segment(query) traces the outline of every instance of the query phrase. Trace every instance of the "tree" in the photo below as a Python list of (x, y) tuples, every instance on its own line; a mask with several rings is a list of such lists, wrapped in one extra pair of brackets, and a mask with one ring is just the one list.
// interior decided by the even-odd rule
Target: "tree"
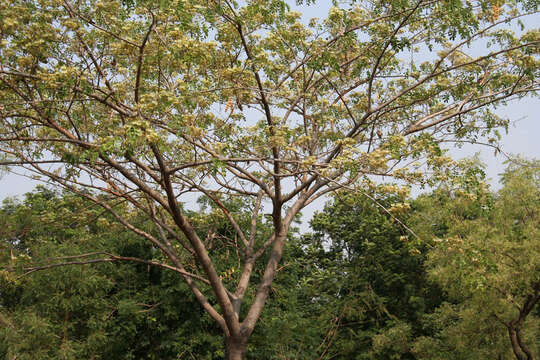
[(425, 318), (426, 328), (430, 329), (431, 335), (415, 340), (414, 353), (420, 358), (431, 359), (472, 359), (483, 358), (529, 360), (537, 358), (540, 317), (535, 309), (540, 301), (540, 247), (538, 241), (539, 228), (540, 170), (538, 161), (527, 161), (518, 159), (510, 163), (502, 178), (503, 188), (496, 193), (492, 193), (481, 187), (474, 192), (466, 191), (455, 193), (442, 192), (419, 200), (419, 213), (435, 224), (435, 241), (428, 257), (428, 270), (430, 277), (448, 293), (450, 301)]
[[(5, 0), (0, 3), (0, 149), (6, 158), (1, 164), (21, 166), (102, 206), (121, 224), (159, 249), (151, 261), (173, 269), (185, 280), (199, 303), (222, 329), (229, 359), (243, 359), (250, 337), (266, 303), (292, 222), (303, 208), (324, 195), (342, 187), (364, 189), (377, 176), (420, 182), (447, 176), (447, 169), (455, 164), (441, 151), (441, 141), (475, 142), (484, 137), (495, 147), (499, 129), (508, 123), (491, 112), (496, 105), (534, 92), (538, 85), (538, 30), (532, 29), (517, 36), (505, 24), (537, 11), (536, 2), (458, 1), (419, 1), (365, 2), (330, 8), (327, 19), (307, 22), (283, 0), (237, 2), (216, 0), (206, 2), (179, 0), (157, 2), (145, 0), (123, 1)], [(187, 212), (193, 193), (206, 196), (236, 230), (226, 247), (212, 248), (213, 228), (198, 228), (196, 214)], [(145, 213), (155, 229), (141, 228), (115, 209), (125, 202)], [(227, 206), (233, 198), (251, 205), (249, 232), (242, 229), (240, 216)], [(467, 50), (475, 44), (492, 46), (479, 56)], [(222, 267), (216, 259), (229, 256), (234, 267)], [(264, 271), (255, 279), (253, 270), (263, 262)]]
[[(428, 283), (423, 264), (426, 251), (421, 246), (422, 252), (409, 244), (419, 242), (386, 209), (398, 201), (395, 197), (385, 195), (371, 195), (338, 193), (322, 212), (315, 215), (311, 223), (315, 233), (307, 239), (317, 255), (313, 261), (321, 274), (313, 280), (321, 290), (319, 296), (326, 296), (319, 301), (333, 304), (325, 307), (325, 311), (331, 313), (333, 318), (339, 318), (333, 337), (333, 343), (328, 345), (329, 359), (368, 359), (375, 358), (414, 359), (410, 345), (413, 339), (423, 334), (420, 320), (424, 314), (430, 312), (441, 303), (441, 293), (438, 287)], [(408, 211), (399, 215), (404, 222), (412, 211)]]
[[(114, 265), (109, 262), (87, 266), (55, 267), (38, 273), (35, 263), (48, 267), (51, 258), (80, 255), (84, 253), (111, 252), (122, 257), (136, 257), (150, 261), (155, 250), (149, 243), (125, 231), (120, 224), (115, 224), (112, 217), (86, 199), (68, 194), (59, 194), (40, 187), (35, 192), (27, 194), (23, 203), (6, 200), (0, 211), (0, 248), (7, 257), (0, 259), (3, 266), (34, 267), (25, 271), (34, 273), (23, 276), (2, 272), (0, 280), (0, 357), (8, 359), (65, 359), (69, 358), (104, 359), (177, 359), (179, 354), (195, 354), (202, 359), (221, 358), (223, 351), (218, 330), (199, 304), (189, 295), (190, 291), (186, 284), (169, 270), (133, 262), (124, 262)], [(145, 217), (139, 216), (136, 221), (140, 226), (150, 225)], [(129, 210), (125, 208), (117, 210), (125, 214)]]

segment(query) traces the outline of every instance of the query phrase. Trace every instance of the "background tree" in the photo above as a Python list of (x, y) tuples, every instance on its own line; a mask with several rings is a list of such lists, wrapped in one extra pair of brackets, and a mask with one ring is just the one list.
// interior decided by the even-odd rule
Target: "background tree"
[(441, 192), (418, 201), (418, 208), (424, 223), (436, 225), (424, 233), (436, 236), (433, 249), (429, 251), (428, 269), (430, 277), (447, 292), (450, 301), (425, 318), (426, 330), (432, 334), (416, 340), (414, 351), (418, 358), (433, 359), (459, 358), (464, 359), (490, 358), (499, 359), (536, 359), (539, 353), (538, 343), (540, 319), (538, 315), (540, 268), (539, 257), (540, 173), (539, 161), (527, 161), (519, 159), (515, 162), (511, 162), (502, 177), (503, 188), (494, 194), (476, 186), (457, 193)]
[[(328, 358), (339, 359), (369, 359), (373, 358), (414, 359), (409, 347), (412, 340), (422, 334), (421, 317), (440, 304), (442, 295), (437, 287), (427, 283), (423, 265), (424, 257), (418, 249), (408, 245), (416, 239), (384, 208), (390, 208), (392, 203), (401, 202), (393, 196), (338, 193), (332, 203), (327, 204), (324, 211), (315, 215), (311, 224), (315, 232), (307, 241), (315, 255), (312, 262), (322, 276), (313, 278), (314, 287), (319, 288), (319, 301), (329, 303), (323, 310), (331, 315), (336, 327), (325, 345)], [(400, 219), (406, 221), (409, 211), (400, 213)], [(386, 185), (378, 189), (384, 194)], [(424, 254), (426, 249), (420, 247)]]
[[(0, 289), (0, 313), (2, 325), (0, 332), (0, 357), (8, 359), (111, 359), (177, 359), (179, 354), (185, 358), (195, 354), (202, 359), (223, 358), (223, 351), (218, 329), (199, 304), (189, 295), (190, 291), (186, 284), (170, 270), (139, 263), (125, 261), (112, 265), (113, 259), (107, 256), (130, 257), (150, 261), (156, 250), (149, 243), (127, 232), (108, 214), (88, 200), (68, 194), (58, 194), (40, 187), (36, 192), (27, 195), (23, 204), (7, 200), (1, 210), (1, 229), (2, 265), (20, 268), (25, 277), (3, 272)], [(79, 254), (97, 253), (105, 259), (94, 259), (95, 264), (85, 266), (77, 265)], [(34, 270), (49, 266), (52, 260), (66, 261), (66, 256), (76, 264), (70, 266), (54, 267), (42, 272)], [(142, 227), (150, 226), (145, 216), (133, 220)], [(128, 209), (124, 207), (116, 209), (127, 216)]]
[[(445, 169), (454, 164), (443, 154), (439, 146), (442, 141), (476, 141), (480, 136), (496, 142), (497, 130), (508, 123), (491, 112), (495, 105), (534, 92), (538, 85), (538, 31), (534, 29), (515, 35), (506, 24), (538, 10), (534, 1), (500, 3), (490, 0), (468, 2), (419, 0), (378, 3), (364, 2), (332, 8), (326, 19), (307, 23), (282, 0), (246, 2), (222, 1), (99, 1), (71, 2), (67, 0), (21, 1), (0, 1), (0, 150), (10, 158), (1, 164), (21, 166), (103, 206), (120, 224), (148, 241), (161, 252), (151, 260), (173, 269), (185, 280), (199, 303), (220, 327), (225, 337), (229, 359), (243, 359), (247, 344), (267, 300), (292, 223), (299, 211), (317, 198), (344, 186), (364, 188), (373, 176), (391, 176), (408, 181), (425, 181), (425, 175), (446, 177)], [(213, 232), (197, 226), (197, 217), (183, 206), (194, 200), (190, 193), (203, 194), (221, 211), (235, 231), (231, 241), (236, 250), (211, 248)], [(116, 210), (124, 201), (143, 212), (156, 228), (153, 234)], [(252, 219), (248, 231), (241, 230), (239, 215), (226, 206), (240, 196), (251, 206)], [(235, 257), (233, 269), (218, 261), (223, 254)], [(258, 262), (264, 262), (264, 272), (253, 281), (253, 272)], [(479, 56), (467, 50), (476, 46), (491, 45)]]

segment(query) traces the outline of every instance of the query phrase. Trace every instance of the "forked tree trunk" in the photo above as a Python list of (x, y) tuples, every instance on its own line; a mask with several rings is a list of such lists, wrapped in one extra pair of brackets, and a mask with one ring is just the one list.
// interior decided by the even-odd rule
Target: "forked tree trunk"
[(228, 337), (230, 338), (226, 338), (226, 360), (244, 360), (245, 358), (247, 346), (248, 338), (243, 339), (239, 339)]

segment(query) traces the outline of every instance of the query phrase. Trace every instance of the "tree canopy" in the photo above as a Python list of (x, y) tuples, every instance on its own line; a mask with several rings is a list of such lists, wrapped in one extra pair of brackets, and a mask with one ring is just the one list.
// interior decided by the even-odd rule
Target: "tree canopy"
[[(391, 177), (407, 183), (432, 184), (452, 176), (456, 165), (442, 149), (442, 143), (483, 142), (494, 145), (508, 122), (493, 111), (496, 106), (532, 93), (538, 88), (539, 29), (526, 29), (519, 19), (537, 12), (537, 1), (444, 1), (336, 2), (324, 19), (305, 20), (283, 0), (253, 1), (135, 1), (3, 0), (0, 4), (0, 144), (3, 165), (20, 166), (100, 205), (120, 224), (152, 244), (151, 261), (152, 265), (171, 269), (184, 279), (199, 303), (224, 332), (229, 359), (241, 359), (268, 298), (293, 222), (301, 210), (321, 196), (343, 188), (364, 191), (373, 186), (374, 179)], [(198, 213), (190, 212), (189, 205), (201, 194), (212, 204), (213, 215), (229, 222), (228, 240), (223, 247), (214, 247), (216, 226), (202, 226)], [(141, 211), (153, 227), (143, 226), (118, 208), (126, 204)], [(407, 189), (393, 184), (385, 189), (390, 192), (404, 193)], [(236, 203), (249, 204), (249, 212), (237, 211)], [(397, 203), (393, 210), (407, 209), (407, 203)], [(523, 27), (517, 34), (508, 23)], [(226, 256), (230, 262), (217, 261)]]
[[(427, 264), (430, 277), (447, 292), (450, 301), (429, 318), (427, 322), (434, 333), (415, 344), (418, 353), (428, 358), (446, 358), (451, 354), (457, 354), (464, 359), (487, 358), (499, 358), (532, 359), (538, 356), (539, 319), (534, 310), (540, 300), (540, 271), (538, 233), (539, 229), (540, 169), (538, 161), (520, 161), (520, 163), (510, 163), (502, 178), (503, 188), (494, 194), (483, 189), (474, 194), (463, 194), (447, 198), (442, 194), (431, 199), (419, 200), (419, 207), (429, 209), (430, 217), (428, 222), (438, 224), (436, 233), (431, 230), (436, 245), (429, 255)], [(474, 336), (475, 332), (483, 336)]]

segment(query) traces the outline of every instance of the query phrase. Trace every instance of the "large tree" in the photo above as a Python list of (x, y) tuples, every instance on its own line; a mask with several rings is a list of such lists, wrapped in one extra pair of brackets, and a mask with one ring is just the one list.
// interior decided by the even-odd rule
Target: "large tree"
[[(495, 105), (529, 94), (537, 89), (539, 33), (535, 28), (515, 34), (508, 24), (538, 10), (536, 1), (419, 1), (355, 2), (332, 7), (324, 20), (306, 21), (283, 0), (237, 2), (232, 0), (187, 1), (1, 0), (0, 5), (0, 145), (4, 165), (17, 165), (98, 203), (126, 228), (149, 241), (162, 253), (153, 260), (174, 269), (185, 280), (197, 300), (220, 327), (224, 335), (229, 359), (243, 359), (247, 344), (268, 297), (292, 223), (302, 208), (335, 189), (368, 187), (375, 176), (394, 177), (408, 181), (424, 181), (427, 176), (447, 176), (451, 161), (441, 152), (440, 143), (449, 141), (496, 142), (497, 129), (508, 124), (492, 112)], [(227, 247), (213, 247), (214, 229), (199, 225), (195, 214), (185, 211), (194, 194), (204, 194), (236, 229)], [(155, 232), (139, 227), (115, 208), (123, 201), (145, 213), (155, 226)], [(251, 206), (252, 219), (247, 232), (240, 224), (243, 219), (226, 205), (239, 198)], [(218, 257), (230, 257), (230, 267), (221, 266)], [(254, 267), (262, 261), (264, 270), (255, 277)]]

